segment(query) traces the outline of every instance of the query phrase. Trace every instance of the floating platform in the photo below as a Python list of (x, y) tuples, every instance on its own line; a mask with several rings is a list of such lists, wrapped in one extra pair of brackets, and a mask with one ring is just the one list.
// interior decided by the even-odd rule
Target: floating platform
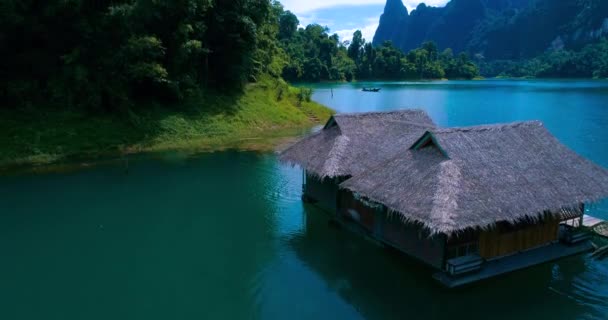
[(445, 272), (440, 272), (433, 275), (435, 279), (448, 288), (454, 288), (474, 283), (500, 275), (546, 263), (563, 258), (580, 254), (591, 251), (595, 248), (590, 241), (584, 241), (574, 245), (568, 245), (560, 243), (556, 243), (523, 252), (484, 263), (480, 271), (475, 273), (452, 277)]
[(602, 237), (607, 238), (608, 238), (608, 221), (602, 220), (602, 219), (587, 215), (584, 215), (583, 220), (583, 226), (590, 229), (591, 230), (596, 234)]
[(589, 215), (584, 215), (583, 220), (583, 224), (585, 227), (592, 228), (598, 225), (607, 222), (603, 220)]

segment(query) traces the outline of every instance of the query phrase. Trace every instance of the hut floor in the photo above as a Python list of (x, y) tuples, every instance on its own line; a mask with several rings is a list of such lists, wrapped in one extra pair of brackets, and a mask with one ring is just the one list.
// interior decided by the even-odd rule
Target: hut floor
[(456, 277), (451, 277), (445, 272), (440, 272), (433, 275), (433, 277), (446, 287), (451, 288), (459, 287), (504, 274), (567, 257), (579, 254), (593, 250), (593, 246), (590, 241), (584, 241), (575, 245), (566, 245), (557, 243), (523, 252), (495, 260), (486, 262), (482, 267), (481, 271)]
[(600, 224), (605, 222), (604, 220), (587, 215), (584, 215), (583, 220), (583, 225), (586, 227), (592, 228)]
[(593, 232), (602, 237), (607, 238), (608, 238), (608, 221), (607, 221), (587, 215), (585, 215), (583, 219), (583, 225), (588, 228), (590, 228)]

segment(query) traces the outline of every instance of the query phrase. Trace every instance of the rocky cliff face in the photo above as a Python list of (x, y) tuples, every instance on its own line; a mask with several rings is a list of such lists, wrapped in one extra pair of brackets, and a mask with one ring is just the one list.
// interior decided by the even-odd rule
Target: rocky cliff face
[(401, 0), (388, 0), (374, 39), (374, 44), (378, 45), (385, 41), (390, 40), (398, 47), (405, 51), (418, 47), (425, 41), (435, 41), (440, 48), (452, 48), (455, 52), (466, 51), (493, 59), (515, 59), (535, 56), (551, 48), (577, 48), (608, 35), (608, 0), (452, 0), (443, 8), (431, 7), (421, 4), (409, 14)]
[(388, 0), (385, 6), (384, 12), (380, 18), (380, 23), (374, 37), (373, 42), (376, 44), (380, 44), (386, 41), (392, 41), (396, 43), (395, 39), (399, 38), (401, 31), (406, 29), (409, 16), (408, 10), (403, 4), (401, 0)]

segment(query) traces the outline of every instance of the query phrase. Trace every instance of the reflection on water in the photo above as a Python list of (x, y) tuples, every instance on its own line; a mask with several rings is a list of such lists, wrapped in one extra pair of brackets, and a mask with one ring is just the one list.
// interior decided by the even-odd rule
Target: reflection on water
[[(447, 290), (434, 283), (428, 269), (397, 253), (374, 244), (328, 224), (327, 214), (300, 202), (302, 176), (299, 169), (279, 164), (274, 155), (243, 152), (221, 152), (197, 157), (168, 156), (157, 159), (132, 160), (127, 175), (123, 167), (112, 164), (53, 174), (0, 177), (0, 318), (6, 319), (403, 319), (608, 319), (608, 261), (598, 261), (582, 256), (540, 266), (457, 290)], [(576, 142), (583, 138), (578, 130), (565, 130), (561, 133)], [(604, 157), (605, 149), (587, 150), (596, 157)], [(444, 93), (440, 101), (452, 101), (453, 93)], [(603, 134), (594, 140), (601, 146), (606, 138)], [(448, 111), (447, 123), (455, 121)], [(584, 149), (592, 144), (581, 144)]]
[(0, 313), (3, 319), (292, 319), (438, 319), (447, 317), (485, 319), (490, 315), (497, 319), (552, 317), (556, 319), (603, 319), (608, 307), (608, 263), (578, 257), (530, 269), (467, 288), (451, 291), (438, 286), (430, 277), (431, 271), (403, 256), (328, 224), (327, 213), (301, 203), (301, 171), (279, 164), (274, 156), (249, 153), (224, 152), (178, 161), (140, 160), (132, 163), (129, 174), (115, 166), (97, 167), (84, 171), (59, 174), (5, 177), (0, 180), (0, 258)]
[[(600, 319), (604, 316), (608, 302), (608, 292), (605, 287), (608, 283), (605, 272), (607, 265), (577, 257), (519, 272), (466, 288), (450, 291), (439, 286), (430, 279), (430, 271), (395, 252), (380, 248), (347, 232), (329, 227), (324, 213), (307, 207), (305, 211), (307, 219), (305, 232), (289, 239), (288, 243), (295, 253), (312, 272), (322, 277), (326, 285), (340, 296), (339, 301), (348, 303), (356, 309), (363, 319), (403, 319), (405, 315), (413, 319), (437, 319), (449, 317), (477, 319), (486, 319), (490, 316), (495, 319), (534, 319), (538, 318), (575, 319), (583, 316)], [(593, 286), (584, 288), (579, 285), (583, 281), (594, 282)], [(553, 269), (561, 270), (560, 275), (556, 275)]]

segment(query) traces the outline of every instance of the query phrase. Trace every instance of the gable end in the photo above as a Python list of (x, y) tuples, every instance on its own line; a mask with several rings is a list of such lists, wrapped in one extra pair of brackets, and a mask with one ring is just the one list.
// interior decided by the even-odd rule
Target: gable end
[(435, 136), (430, 131), (426, 131), (424, 135), (415, 142), (409, 149), (414, 151), (423, 149), (429, 147), (434, 147), (438, 149), (445, 157), (449, 159), (450, 158), (448, 154), (442, 147), (438, 142)]

